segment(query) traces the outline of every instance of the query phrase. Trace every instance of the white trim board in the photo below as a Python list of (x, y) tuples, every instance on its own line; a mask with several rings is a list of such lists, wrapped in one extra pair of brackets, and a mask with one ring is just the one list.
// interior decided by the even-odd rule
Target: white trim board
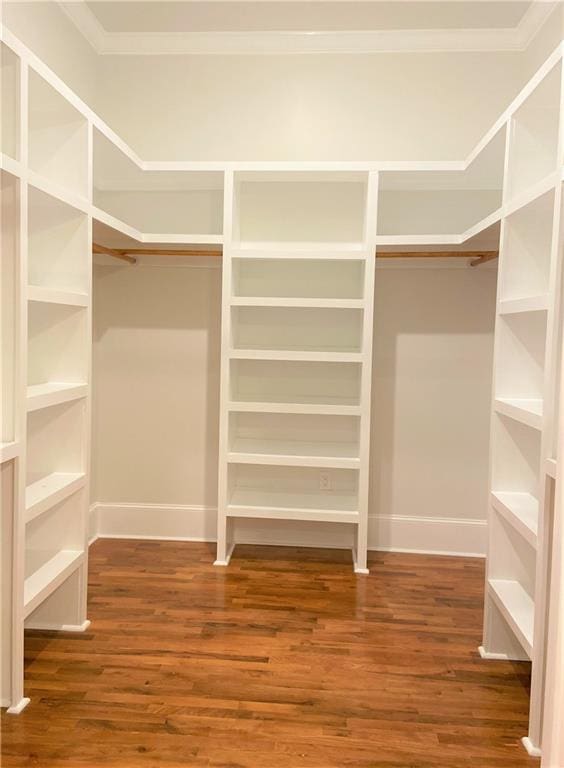
[[(213, 506), (98, 502), (91, 506), (90, 544), (98, 538), (110, 538), (215, 542), (217, 509)], [(484, 557), (486, 552), (487, 524), (485, 520), (463, 520), (448, 518), (409, 516), (369, 516), (369, 550), (480, 557)], [(350, 546), (351, 526), (336, 524), (324, 526), (322, 531), (318, 525), (288, 521), (247, 520), (238, 520), (235, 537), (238, 543), (308, 547), (345, 548)], [(461, 551), (461, 541), (465, 546)]]
[(518, 24), (510, 28), (440, 29), (397, 29), (344, 31), (259, 31), (153, 32), (112, 32), (106, 30), (84, 0), (60, 1), (59, 6), (85, 38), (98, 55), (176, 55), (180, 54), (221, 55), (230, 54), (243, 55), (345, 53), (358, 54), (380, 52), (453, 52), (522, 51), (526, 49), (557, 5), (557, 2), (532, 2)]

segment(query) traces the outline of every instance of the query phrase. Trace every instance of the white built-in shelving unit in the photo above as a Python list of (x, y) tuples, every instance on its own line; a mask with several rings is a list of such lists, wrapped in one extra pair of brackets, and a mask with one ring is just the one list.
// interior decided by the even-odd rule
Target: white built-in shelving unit
[(354, 532), (355, 569), (366, 572), (371, 358), (375, 250), (496, 251), (501, 240), (492, 413), (491, 510), (483, 656), (532, 660), (531, 728), (525, 746), (534, 753), (540, 746), (543, 695), (548, 563), (553, 521), (552, 501), (557, 480), (555, 380), (561, 342), (562, 162), (562, 46), (558, 47), (464, 161), (338, 162), (228, 162), (144, 161), (32, 53), (7, 31), (2, 29), (2, 365), (1, 372), (2, 620), (1, 699), (14, 713), (23, 709), (23, 625), (78, 630), (86, 628), (86, 520), (88, 501), (92, 239), (103, 248), (146, 250), (148, 259), (157, 244), (174, 248), (204, 250), (223, 245), (222, 349), (217, 564), (227, 565), (242, 517), (291, 526), (345, 524)]
[(562, 97), (562, 67), (559, 59), (553, 59), (535, 79), (508, 122), (503, 199), (495, 339), (491, 450), (491, 501), (484, 637), (481, 653), (485, 658), (530, 659), (533, 665), (529, 735), (523, 741), (530, 754), (540, 754), (544, 682), (548, 579), (553, 521), (551, 488), (554, 436), (556, 353), (560, 327), (561, 203), (562, 128), (560, 121)]
[(227, 565), (234, 545), (237, 518), (353, 524), (354, 528), (354, 570), (366, 573), (371, 373), (377, 181), (376, 172), (270, 172), (228, 173), (225, 188), (220, 456), (217, 565)]
[(1, 282), (2, 294), (2, 477), (2, 655), (1, 702), (17, 714), (27, 705), (23, 684), (23, 627), (82, 631), (89, 625), (86, 616), (88, 482), (90, 425), (91, 251), (91, 129), (86, 116), (69, 101), (48, 72), (32, 66), (26, 55), (2, 42), (2, 240)]

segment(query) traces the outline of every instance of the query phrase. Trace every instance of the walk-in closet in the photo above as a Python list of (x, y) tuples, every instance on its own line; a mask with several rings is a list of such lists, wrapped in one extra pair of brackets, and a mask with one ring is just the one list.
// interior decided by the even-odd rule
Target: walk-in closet
[(4, 1), (1, 22), (1, 377), (0, 746), (5, 768), (126, 768), (198, 766), (222, 768), (466, 768), (564, 768), (564, 499), (560, 481), (563, 446), (564, 4), (555, 2), (324, 0)]

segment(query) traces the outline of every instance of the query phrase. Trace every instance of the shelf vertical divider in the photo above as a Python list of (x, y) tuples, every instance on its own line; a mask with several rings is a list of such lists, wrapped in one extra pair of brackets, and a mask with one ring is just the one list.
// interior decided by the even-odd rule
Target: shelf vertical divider
[(230, 364), (228, 352), (230, 346), (231, 330), (232, 263), (231, 258), (235, 212), (236, 197), (234, 189), (234, 171), (226, 170), (224, 176), (224, 205), (223, 234), (224, 238), (222, 268), (221, 351), (220, 390), (218, 490), (217, 537), (217, 552), (214, 566), (228, 566), (234, 544), (232, 540), (233, 521), (227, 517), (228, 492), (228, 443), (229, 417), (228, 404), (230, 397)]

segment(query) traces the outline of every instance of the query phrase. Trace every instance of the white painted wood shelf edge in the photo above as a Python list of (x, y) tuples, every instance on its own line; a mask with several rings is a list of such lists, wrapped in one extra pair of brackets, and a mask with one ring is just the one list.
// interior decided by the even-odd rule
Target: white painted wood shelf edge
[(27, 391), (27, 411), (31, 412), (39, 409), (61, 404), (86, 397), (88, 391), (88, 387), (87, 383), (51, 382), (41, 384), (28, 386)]
[(43, 565), (24, 580), (24, 618), (26, 618), (60, 586), (82, 563), (84, 559), (84, 552), (73, 550), (61, 550)]
[(25, 519), (27, 524), (79, 490), (84, 487), (87, 476), (83, 473), (70, 473), (54, 472), (26, 487), (26, 508)]
[(495, 603), (530, 659), (532, 654), (534, 622), (534, 601), (518, 581), (511, 580), (489, 579), (489, 591)]

